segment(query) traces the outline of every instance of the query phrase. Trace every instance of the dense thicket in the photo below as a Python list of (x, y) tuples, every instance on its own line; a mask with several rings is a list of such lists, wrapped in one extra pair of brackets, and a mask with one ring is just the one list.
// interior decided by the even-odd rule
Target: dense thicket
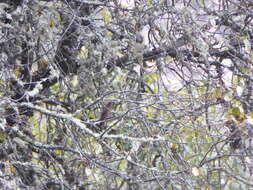
[(253, 189), (253, 158), (252, 153), (253, 117), (252, 76), (253, 4), (250, 0), (198, 0), (148, 0), (144, 1), (132, 0), (103, 0), (99, 1), (85, 0), (30, 0), (10, 1), (0, 0), (0, 49), (1, 53), (0, 80), (0, 186), (4, 189), (151, 189)]

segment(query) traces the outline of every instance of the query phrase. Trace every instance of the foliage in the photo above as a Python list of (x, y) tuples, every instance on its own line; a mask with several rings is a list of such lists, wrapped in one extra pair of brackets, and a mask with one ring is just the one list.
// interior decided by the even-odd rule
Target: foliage
[(253, 32), (252, 11), (253, 3), (249, 0), (167, 1), (150, 0), (146, 1), (80, 0), (65, 1), (55, 0), (21, 0), (17, 1), (0, 1), (1, 50), (0, 85), (0, 165), (0, 185), (5, 189), (157, 189), (249, 189), (253, 187), (253, 158), (252, 153), (253, 119), (253, 96), (252, 92), (253, 80), (253, 55), (252, 50)]

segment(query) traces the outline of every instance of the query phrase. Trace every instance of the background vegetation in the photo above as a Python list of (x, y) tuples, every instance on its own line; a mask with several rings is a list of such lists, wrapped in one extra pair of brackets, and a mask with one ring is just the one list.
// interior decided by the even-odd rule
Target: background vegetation
[(132, 1), (104, 0), (99, 1), (85, 0), (28, 0), (10, 1), (0, 0), (0, 47), (1, 53), (0, 72), (0, 186), (4, 189), (76, 189), (80, 190), (107, 189), (148, 189), (152, 190), (169, 189), (253, 189), (253, 157), (252, 153), (253, 117), (252, 76), (253, 4), (251, 0), (136, 0)]

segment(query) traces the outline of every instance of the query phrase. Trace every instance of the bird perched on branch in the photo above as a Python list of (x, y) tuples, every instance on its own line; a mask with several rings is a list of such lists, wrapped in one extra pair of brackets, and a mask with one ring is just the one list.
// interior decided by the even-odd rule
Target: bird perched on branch
[(241, 148), (242, 144), (242, 141), (241, 132), (237, 125), (235, 121), (231, 120), (229, 120), (225, 122), (225, 126), (229, 129), (230, 133), (229, 139), (230, 143), (230, 147), (235, 150), (236, 149), (237, 149)]
[(114, 104), (113, 102), (110, 102), (106, 104), (102, 109), (100, 113), (99, 120), (99, 121), (103, 121), (106, 120), (111, 117), (111, 109), (113, 108)]
[(99, 120), (99, 122), (98, 126), (100, 131), (101, 129), (101, 131), (106, 129), (107, 128), (106, 124), (106, 120), (107, 120), (112, 117), (112, 112), (111, 112), (115, 105), (115, 103), (114, 102), (110, 102), (106, 104), (102, 109), (99, 115), (98, 122)]

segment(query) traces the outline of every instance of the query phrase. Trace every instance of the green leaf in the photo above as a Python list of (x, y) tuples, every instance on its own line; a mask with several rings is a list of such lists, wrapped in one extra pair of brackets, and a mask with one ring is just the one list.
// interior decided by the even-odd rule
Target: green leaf
[(4, 131), (0, 130), (0, 140), (5, 140), (6, 138), (6, 133)]
[(57, 83), (55, 84), (50, 87), (51, 91), (55, 93), (59, 91), (59, 84)]

